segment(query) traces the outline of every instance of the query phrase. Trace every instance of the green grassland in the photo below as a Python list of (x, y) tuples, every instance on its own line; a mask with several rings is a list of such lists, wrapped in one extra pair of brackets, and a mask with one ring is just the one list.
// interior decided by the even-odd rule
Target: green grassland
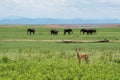
[[(34, 26), (34, 27), (36, 31), (35, 35), (27, 35), (26, 31), (31, 25), (29, 26), (23, 26), (19, 27), (15, 26), (0, 26), (0, 80), (119, 80), (120, 78), (120, 41), (119, 43), (120, 37), (120, 28), (94, 28), (97, 30), (97, 34), (89, 35), (84, 35), (79, 33), (81, 28), (73, 28), (73, 34), (71, 35), (63, 35), (63, 28), (49, 28), (42, 26)], [(55, 42), (44, 41), (40, 41), (43, 40), (92, 40), (90, 41), (99, 40), (104, 40), (102, 39), (106, 38), (110, 40), (110, 42), (101, 43), (89, 42), (65, 43), (54, 41)], [(81, 49), (81, 53), (85, 53), (89, 54), (89, 58), (90, 62), (89, 64), (86, 64), (84, 60), (83, 59), (81, 63), (79, 66), (75, 50), (75, 48), (79, 48)], [(50, 31), (51, 29), (55, 29), (59, 31), (59, 35), (50, 35)], [(30, 40), (36, 40), (34, 41), (28, 41)]]
[[(62, 40), (66, 39), (71, 40), (69, 39), (84, 40), (100, 40), (106, 38), (110, 39), (111, 40), (120, 40), (120, 34), (119, 36), (120, 32), (120, 28), (108, 28), (110, 29), (106, 28), (96, 28), (97, 32), (97, 34), (90, 36), (92, 35), (80, 35), (80, 28), (74, 28), (73, 31), (73, 35), (63, 35), (63, 32), (64, 28), (56, 28), (59, 32), (57, 36), (52, 36), (50, 35), (50, 31), (51, 29), (55, 29), (55, 28), (44, 28), (44, 26), (42, 27), (37, 27), (39, 26), (35, 27), (34, 25), (36, 31), (35, 35), (31, 37), (32, 36), (25, 35), (27, 34), (26, 31), (29, 26), (25, 27), (27, 26), (23, 27), (25, 26), (21, 27), (0, 27), (0, 35), (1, 33), (0, 38), (0, 40), (5, 39), (27, 39), (42, 40)], [(5, 35), (2, 35), (3, 34)]]

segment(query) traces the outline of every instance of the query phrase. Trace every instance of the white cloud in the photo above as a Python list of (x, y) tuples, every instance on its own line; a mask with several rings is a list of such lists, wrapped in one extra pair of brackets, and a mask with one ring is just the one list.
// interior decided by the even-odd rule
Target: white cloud
[(0, 0), (0, 17), (15, 16), (20, 16), (32, 18), (120, 18), (119, 13), (120, 15), (120, 10), (119, 12), (120, 6), (120, 0)]

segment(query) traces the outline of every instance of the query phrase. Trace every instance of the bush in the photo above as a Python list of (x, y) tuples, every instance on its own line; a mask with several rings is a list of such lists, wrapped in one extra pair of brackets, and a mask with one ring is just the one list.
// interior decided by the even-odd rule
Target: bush
[(2, 56), (2, 62), (5, 63), (9, 63), (7, 62), (12, 61), (6, 56)]
[(120, 59), (118, 58), (113, 60), (113, 61), (117, 63), (120, 63)]

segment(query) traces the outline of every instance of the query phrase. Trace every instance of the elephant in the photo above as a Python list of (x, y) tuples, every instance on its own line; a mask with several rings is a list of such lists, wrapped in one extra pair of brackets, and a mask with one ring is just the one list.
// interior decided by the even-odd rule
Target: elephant
[(56, 30), (51, 30), (50, 33), (51, 31), (51, 35), (58, 35), (58, 31)]
[(30, 28), (28, 29), (27, 30), (27, 34), (30, 33), (30, 36), (32, 32), (34, 36), (35, 32), (35, 29), (31, 28)]
[(81, 29), (80, 32), (81, 33), (85, 34), (86, 33), (89, 31), (86, 29)]
[(95, 35), (96, 31), (95, 29), (82, 29), (81, 28), (80, 33), (86, 34), (85, 33), (88, 35), (91, 34), (91, 36), (94, 32)]
[(73, 30), (71, 29), (64, 29), (64, 35), (66, 35), (66, 33), (71, 34), (73, 33)]

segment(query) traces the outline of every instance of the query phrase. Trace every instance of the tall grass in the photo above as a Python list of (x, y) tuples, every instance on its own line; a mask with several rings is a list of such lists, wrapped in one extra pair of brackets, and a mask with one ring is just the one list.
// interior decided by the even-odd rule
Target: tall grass
[[(120, 63), (117, 61), (120, 61), (120, 58), (117, 56), (120, 56), (118, 52), (120, 52), (119, 50), (109, 51), (104, 51), (104, 49), (101, 53), (98, 49), (95, 54), (93, 54), (88, 51), (86, 52), (90, 54), (90, 64), (86, 64), (83, 60), (82, 62), (79, 66), (76, 54), (73, 50), (73, 52), (63, 51), (65, 52), (57, 52), (45, 50), (39, 50), (29, 49), (23, 50), (25, 49), (18, 49), (20, 50), (15, 50), (15, 52), (11, 54), (9, 53), (10, 51), (2, 56), (0, 58), (0, 71), (1, 71), (0, 75), (0, 79), (4, 80), (8, 79), (12, 80), (13, 79), (27, 79), (34, 80), (32, 79), (38, 80), (42, 79), (40, 80), (46, 79), (44, 80), (51, 79), (57, 79), (68, 80), (66, 79), (75, 80), (94, 80), (98, 79), (103, 80), (119, 80), (120, 67), (119, 69)], [(112, 58), (113, 59), (108, 59), (110, 58), (108, 57), (112, 55), (108, 53), (109, 52), (113, 53)], [(96, 51), (92, 51), (90, 52), (94, 52)], [(13, 56), (15, 57), (10, 57)], [(83, 50), (82, 52), (84, 52)], [(102, 54), (99, 54), (100, 53)]]

